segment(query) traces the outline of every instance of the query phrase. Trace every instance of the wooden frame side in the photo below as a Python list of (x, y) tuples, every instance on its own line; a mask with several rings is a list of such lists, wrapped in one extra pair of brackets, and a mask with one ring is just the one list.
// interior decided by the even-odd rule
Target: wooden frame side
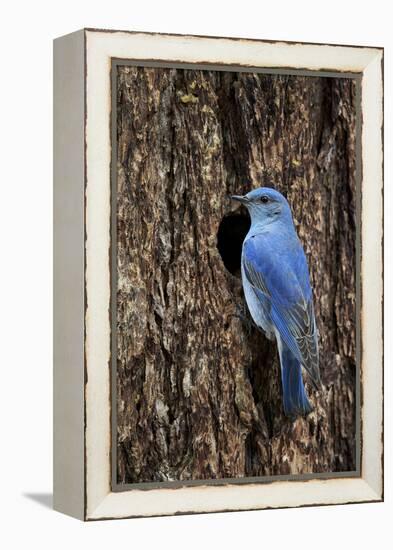
[(362, 219), (361, 230), (362, 252), (361, 262), (362, 290), (361, 302), (362, 334), (363, 345), (361, 371), (363, 391), (362, 400), (362, 425), (363, 445), (368, 451), (363, 453), (362, 468), (362, 476), (379, 496), (383, 499), (383, 55), (380, 51), (363, 71), (362, 86), (362, 114), (363, 120), (362, 143), (363, 156), (362, 171)]
[[(253, 509), (324, 504), (380, 501), (382, 497), (382, 283), (382, 164), (381, 160), (382, 142), (382, 53), (381, 49), (257, 42), (237, 40), (155, 35), (135, 33), (87, 31), (87, 110), (86, 265), (86, 288), (88, 303), (86, 318), (86, 356), (88, 380), (86, 386), (86, 494), (87, 502), (86, 519), (96, 519)], [(109, 268), (110, 230), (110, 71), (112, 58), (154, 59), (177, 62), (179, 58), (186, 63), (206, 63), (315, 70), (358, 72), (363, 74), (362, 89), (363, 124), (362, 129), (363, 164), (362, 209), (362, 270), (363, 286), (362, 315), (367, 322), (363, 331), (363, 361), (362, 368), (364, 384), (362, 433), (364, 448), (361, 478), (279, 482), (241, 486), (204, 486), (169, 489), (135, 490), (118, 493), (111, 492), (110, 445), (110, 283)]]
[(54, 259), (54, 462), (53, 480), (54, 486), (54, 509), (80, 519), (85, 518), (84, 447), (84, 197), (85, 141), (84, 126), (85, 122), (84, 49), (85, 39), (84, 30), (54, 40)]

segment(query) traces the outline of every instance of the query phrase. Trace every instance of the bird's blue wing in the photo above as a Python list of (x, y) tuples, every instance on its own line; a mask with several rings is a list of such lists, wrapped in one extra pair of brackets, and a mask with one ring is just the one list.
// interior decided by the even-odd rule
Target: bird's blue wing
[(285, 236), (279, 236), (280, 243), (274, 237), (261, 234), (246, 240), (243, 247), (243, 267), (247, 279), (254, 289), (263, 293), (264, 297), (270, 301), (270, 317), (283, 340), (293, 354), (309, 373), (315, 384), (320, 384), (317, 334), (312, 297), (312, 293), (309, 281), (307, 264), (304, 253), (298, 240), (285, 239)]

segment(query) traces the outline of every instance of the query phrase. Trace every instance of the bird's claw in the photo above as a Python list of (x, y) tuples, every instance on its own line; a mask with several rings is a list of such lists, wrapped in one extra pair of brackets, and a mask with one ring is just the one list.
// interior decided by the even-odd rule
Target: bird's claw
[(231, 315), (232, 317), (236, 317), (240, 319), (245, 326), (247, 333), (249, 337), (253, 329), (262, 330), (253, 320), (249, 314), (247, 309), (241, 306), (237, 305), (236, 308), (236, 312)]

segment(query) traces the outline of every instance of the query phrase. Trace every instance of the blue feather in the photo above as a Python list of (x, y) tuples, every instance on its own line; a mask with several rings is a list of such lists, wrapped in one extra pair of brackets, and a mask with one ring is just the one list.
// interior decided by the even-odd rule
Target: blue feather
[(301, 370), (301, 366), (298, 360), (293, 355), (288, 348), (284, 345), (280, 355), (283, 396), (283, 406), (285, 414), (290, 417), (301, 415), (306, 415), (312, 411), (312, 407), (309, 402), (305, 390)]

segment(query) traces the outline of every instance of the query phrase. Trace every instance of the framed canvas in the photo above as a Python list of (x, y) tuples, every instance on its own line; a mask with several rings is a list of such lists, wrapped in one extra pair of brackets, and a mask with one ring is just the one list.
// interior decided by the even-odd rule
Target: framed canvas
[(84, 29), (54, 41), (54, 508), (85, 520), (381, 501), (383, 497), (383, 231), (383, 50), (378, 48)]

